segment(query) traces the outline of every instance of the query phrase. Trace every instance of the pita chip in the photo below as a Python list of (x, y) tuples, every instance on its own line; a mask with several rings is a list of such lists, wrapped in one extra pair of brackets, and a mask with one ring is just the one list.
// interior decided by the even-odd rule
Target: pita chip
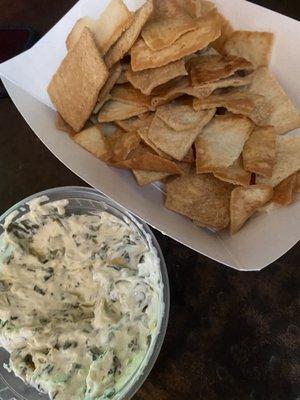
[(221, 107), (225, 108), (230, 112), (236, 114), (244, 115), (250, 119), (257, 125), (264, 125), (270, 116), (271, 112), (271, 108), (265, 100), (264, 96), (258, 95), (253, 93), (243, 92), (229, 92), (227, 93), (217, 94), (213, 94), (208, 97), (201, 99), (194, 99), (193, 104), (195, 110), (203, 110), (213, 108), (217, 108)]
[(148, 111), (148, 108), (144, 106), (140, 106), (131, 104), (127, 104), (119, 101), (112, 100), (108, 100), (104, 105), (100, 111), (98, 117), (98, 122), (111, 122), (125, 119), (124, 120)]
[(71, 135), (73, 135), (77, 132), (74, 132), (74, 131), (70, 125), (66, 123), (59, 113), (57, 111), (56, 116), (55, 125), (58, 130), (68, 133)]
[(249, 73), (253, 71), (252, 64), (248, 61), (240, 57), (232, 56), (223, 56), (218, 54), (216, 55), (202, 55), (198, 57), (193, 58), (190, 62), (190, 73), (191, 81), (193, 86), (198, 86), (207, 83), (217, 81), (221, 79), (226, 78), (232, 75), (237, 72)]
[(153, 89), (158, 86), (163, 84), (179, 76), (184, 76), (188, 74), (185, 67), (185, 62), (183, 58), (179, 60), (171, 63), (161, 67), (146, 70), (137, 72), (133, 72), (131, 68), (129, 67), (125, 74), (126, 77), (131, 84), (136, 88), (146, 95), (150, 95)]
[(170, 174), (165, 172), (161, 172), (149, 171), (133, 169), (132, 171), (139, 185), (142, 186), (158, 181), (167, 177), (171, 175)]
[(245, 143), (249, 136), (253, 127), (252, 121), (244, 117), (230, 114), (229, 114), (215, 116), (209, 124), (205, 126), (203, 130), (196, 140), (195, 144), (196, 152), (196, 165), (198, 173), (221, 172), (233, 164), (241, 154)]
[(300, 193), (300, 172), (299, 170), (296, 174), (296, 178), (294, 188), (294, 192), (296, 193)]
[(220, 35), (220, 31), (215, 14), (211, 13), (207, 17), (198, 19), (198, 27), (192, 31), (186, 33), (179, 37), (174, 43), (167, 47), (160, 50), (155, 51), (149, 48), (143, 39), (141, 38), (134, 44), (131, 50), (131, 67), (133, 71), (140, 71), (145, 69), (161, 67), (182, 58), (206, 47), (206, 46)]
[(98, 158), (104, 161), (108, 161), (111, 157), (111, 152), (109, 144), (106, 138), (102, 132), (99, 125), (95, 125), (80, 132), (73, 136), (74, 141), (84, 148), (89, 152)]
[(69, 51), (56, 72), (52, 78), (48, 88), (48, 93), (55, 107), (65, 121), (77, 132), (82, 128), (92, 112), (96, 103), (100, 89), (103, 87), (108, 76), (108, 71), (97, 49), (89, 29), (85, 28), (75, 46)]
[(98, 19), (97, 21), (87, 17), (79, 19), (68, 36), (66, 43), (68, 50), (72, 48), (76, 43), (85, 27), (87, 27), (91, 30), (97, 46), (101, 54), (105, 54), (121, 35), (132, 23), (134, 16), (127, 8), (122, 0), (110, 0), (107, 7)]
[(286, 178), (274, 188), (274, 194), (272, 200), (274, 202), (278, 204), (284, 205), (288, 205), (292, 203), (293, 201), (293, 194), (296, 183), (297, 177), (297, 173), (294, 174)]
[(180, 161), (184, 158), (192, 146), (195, 140), (204, 127), (212, 118), (216, 110), (209, 110), (207, 111), (201, 112), (201, 119), (198, 124), (194, 128), (190, 129), (180, 130), (175, 130), (170, 127), (156, 115), (153, 120), (150, 126), (148, 135), (150, 140), (161, 150), (166, 153), (173, 158)]
[(274, 37), (273, 33), (269, 32), (243, 31), (234, 31), (223, 45), (222, 52), (228, 55), (233, 55), (244, 58), (252, 63), (255, 68), (262, 67), (267, 67), (269, 64), (272, 52)]
[(123, 58), (124, 55), (130, 50), (137, 39), (144, 25), (152, 13), (153, 11), (153, 4), (152, 0), (147, 0), (145, 4), (139, 9), (135, 12), (133, 21), (130, 26), (109, 50), (105, 56), (105, 62), (108, 67), (109, 68), (114, 64)]
[(137, 117), (133, 117), (128, 119), (122, 120), (118, 120), (114, 121), (116, 125), (117, 125), (124, 130), (128, 132), (137, 131), (141, 128), (146, 127), (148, 126), (149, 128), (151, 122), (149, 118), (151, 117), (149, 116), (145, 119), (141, 119)]
[(128, 169), (135, 169), (151, 171), (158, 172), (166, 172), (172, 174), (182, 174), (183, 170), (173, 161), (165, 159), (157, 155), (148, 147), (142, 144), (141, 144), (129, 154), (127, 159), (122, 161), (112, 162), (111, 165), (116, 167)]
[(157, 108), (156, 115), (171, 128), (177, 131), (180, 131), (194, 128), (202, 122), (204, 113), (194, 110), (192, 105), (181, 102), (175, 100), (175, 101), (165, 104)]
[(109, 143), (112, 151), (112, 160), (114, 161), (125, 160), (130, 153), (132, 151), (137, 148), (141, 140), (138, 134), (134, 132), (125, 132), (120, 130), (107, 137)]
[(275, 155), (276, 137), (275, 132), (273, 127), (269, 126), (262, 127), (255, 127), (245, 144), (242, 155), (243, 155), (243, 160), (244, 168), (248, 171), (270, 178), (272, 175), (273, 167), (275, 163)]
[(120, 63), (116, 63), (109, 71), (109, 75), (107, 80), (104, 85), (100, 91), (98, 96), (98, 100), (93, 112), (95, 114), (97, 114), (102, 107), (105, 102), (111, 98), (110, 96), (110, 92), (112, 88), (113, 88), (120, 76), (121, 72), (121, 67)]
[(268, 125), (274, 126), (275, 130), (277, 134), (283, 134), (292, 130), (300, 127), (300, 116), (298, 111), (295, 107), (282, 88), (279, 83), (267, 68), (263, 67), (257, 69), (253, 74), (253, 79), (248, 90), (252, 93), (259, 94), (265, 97), (267, 103), (268, 103), (272, 110), (271, 114), (266, 123)]
[(260, 184), (255, 185), (251, 185), (247, 187), (238, 187), (233, 190), (231, 194), (230, 205), (230, 218), (231, 226), (230, 224), (231, 233), (236, 233), (244, 224), (255, 212), (272, 198), (273, 193), (273, 189), (271, 186)]
[(250, 185), (251, 179), (251, 173), (247, 171), (243, 168), (243, 164), (242, 159), (240, 156), (234, 163), (222, 171), (220, 171), (214, 174), (215, 177), (226, 182), (232, 183), (234, 185), (246, 186)]
[(171, 210), (177, 212), (197, 221), (203, 226), (213, 227), (217, 229), (221, 229), (226, 228), (229, 223), (229, 209), (230, 195), (232, 188), (230, 184), (221, 181), (209, 174), (190, 174), (192, 175), (182, 176), (174, 180), (166, 185), (166, 197), (165, 206)]
[(220, 37), (211, 44), (212, 47), (221, 54), (225, 54), (223, 52), (224, 43), (225, 44), (231, 36), (233, 34), (234, 30), (230, 22), (220, 13), (218, 13), (221, 26), (221, 33)]
[(267, 178), (262, 176), (257, 175), (255, 182), (269, 185), (273, 187), (277, 186), (281, 182), (286, 178), (300, 170), (300, 136), (276, 136), (275, 162), (271, 177)]
[(196, 29), (198, 26), (196, 18), (192, 18), (188, 13), (173, 0), (164, 0), (163, 5), (159, 4), (159, 0), (154, 1), (154, 12), (151, 18), (147, 22), (141, 31), (141, 35), (148, 47), (154, 51), (164, 49), (172, 44), (181, 36), (185, 33)]
[(139, 90), (135, 88), (129, 83), (126, 83), (122, 85), (115, 85), (111, 91), (110, 94), (112, 99), (123, 103), (134, 105), (147, 107), (149, 110), (151, 107), (151, 97), (144, 94)]

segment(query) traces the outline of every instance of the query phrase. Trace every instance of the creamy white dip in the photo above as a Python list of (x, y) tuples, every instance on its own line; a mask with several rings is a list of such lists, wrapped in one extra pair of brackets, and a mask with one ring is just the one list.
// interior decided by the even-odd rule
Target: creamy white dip
[(14, 215), (6, 219), (4, 232), (0, 238), (0, 345), (10, 352), (10, 368), (27, 383), (49, 394), (50, 398), (58, 400), (85, 399), (107, 399), (112, 397), (130, 378), (138, 368), (145, 356), (153, 339), (156, 335), (161, 315), (161, 279), (158, 258), (136, 227), (104, 211), (90, 215), (68, 215), (65, 211), (67, 200), (43, 204), (45, 197), (30, 202), (28, 213), (13, 221)]

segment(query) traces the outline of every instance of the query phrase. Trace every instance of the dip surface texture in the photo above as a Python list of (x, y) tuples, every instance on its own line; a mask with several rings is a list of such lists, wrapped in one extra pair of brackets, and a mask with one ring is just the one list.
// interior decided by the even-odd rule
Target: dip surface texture
[(110, 399), (127, 382), (142, 362), (157, 331), (160, 312), (160, 272), (158, 259), (136, 227), (104, 211), (89, 215), (66, 214), (67, 199), (41, 205), (45, 198), (33, 200), (29, 205), (30, 211), (15, 221), (8, 217), (4, 225), (5, 231), (0, 237), (0, 345), (11, 353), (10, 366), (15, 374), (38, 389), (48, 393), (51, 399)]

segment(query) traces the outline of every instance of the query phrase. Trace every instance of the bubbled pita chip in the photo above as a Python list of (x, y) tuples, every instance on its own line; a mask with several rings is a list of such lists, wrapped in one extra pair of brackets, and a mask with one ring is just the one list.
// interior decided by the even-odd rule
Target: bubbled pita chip
[(156, 115), (166, 124), (171, 128), (177, 131), (192, 129), (202, 123), (203, 117), (203, 112), (195, 111), (190, 103), (186, 104), (185, 102), (175, 101), (168, 103), (157, 108)]
[(166, 199), (165, 206), (171, 210), (177, 212), (197, 221), (204, 226), (213, 227), (217, 229), (221, 229), (226, 228), (229, 223), (229, 211), (230, 193), (232, 189), (231, 185), (221, 181), (209, 174), (190, 174), (192, 175), (182, 176), (174, 180), (166, 185)]
[(52, 78), (48, 88), (48, 93), (56, 109), (67, 123), (77, 132), (84, 126), (95, 106), (100, 89), (102, 88), (108, 76), (108, 71), (97, 49), (89, 29), (85, 28), (75, 46), (69, 51)]
[(265, 177), (271, 177), (275, 160), (275, 153), (276, 137), (275, 132), (273, 127), (269, 126), (262, 127), (256, 127), (252, 132), (245, 144), (242, 155), (243, 155), (243, 160), (244, 168), (248, 171), (250, 171)]
[(272, 50), (274, 37), (273, 33), (269, 32), (241, 31), (234, 31), (224, 44), (222, 50), (225, 54), (238, 56), (246, 59), (251, 62), (254, 67), (257, 68), (262, 66), (267, 67), (270, 61)]
[(195, 140), (204, 127), (212, 118), (216, 110), (209, 110), (201, 113), (201, 119), (198, 124), (198, 125), (191, 129), (176, 131), (170, 127), (156, 115), (153, 120), (150, 126), (148, 135), (150, 140), (161, 150), (166, 153), (170, 156), (177, 160), (182, 160), (188, 152), (192, 146)]
[(292, 203), (293, 201), (293, 194), (296, 183), (297, 178), (297, 174), (296, 173), (286, 178), (274, 188), (274, 194), (272, 200), (274, 202), (278, 204), (284, 205), (288, 205)]
[(129, 28), (126, 30), (116, 42), (109, 50), (105, 56), (105, 62), (109, 69), (113, 64), (114, 64), (123, 58), (123, 57), (131, 48), (137, 39), (140, 33), (142, 28), (152, 13), (153, 11), (153, 4), (152, 0), (147, 0), (145, 4), (139, 9), (135, 12), (133, 21)]
[(126, 132), (119, 130), (113, 134), (108, 137), (108, 139), (112, 152), (112, 160), (114, 161), (125, 160), (130, 153), (132, 151), (138, 147), (141, 140), (139, 136), (136, 132)]
[(274, 126), (276, 133), (281, 134), (300, 127), (300, 117), (299, 113), (274, 76), (269, 72), (267, 68), (262, 67), (257, 69), (253, 74), (253, 79), (248, 91), (252, 93), (263, 95), (270, 106), (272, 110), (271, 114), (266, 124)]
[(112, 154), (110, 148), (109, 144), (106, 138), (102, 132), (100, 126), (95, 125), (80, 132), (73, 136), (74, 141), (84, 148), (89, 152), (101, 160), (106, 161), (110, 159)]
[(144, 106), (148, 108), (149, 110), (151, 107), (151, 97), (144, 94), (139, 90), (135, 88), (129, 83), (126, 83), (122, 85), (115, 85), (113, 89), (111, 90), (110, 95), (113, 100), (119, 101), (123, 103), (140, 106)]
[(147, 22), (141, 31), (141, 35), (148, 47), (154, 51), (164, 49), (172, 44), (181, 36), (185, 33), (196, 29), (198, 26), (196, 18), (192, 18), (184, 9), (178, 6), (175, 0), (164, 0), (162, 3), (164, 7), (158, 7), (155, 5), (159, 2), (154, 0), (154, 12), (151, 18)]
[(250, 185), (251, 179), (251, 173), (247, 171), (243, 168), (243, 164), (242, 159), (240, 156), (233, 164), (222, 171), (220, 171), (214, 174), (215, 177), (226, 182), (233, 183), (231, 184), (237, 185), (246, 186)]
[(232, 56), (223, 56), (218, 54), (216, 55), (202, 55), (198, 57), (193, 58), (190, 62), (190, 73), (191, 81), (193, 86), (198, 86), (207, 83), (217, 81), (221, 79), (226, 78), (232, 75), (237, 72), (249, 73), (253, 71), (252, 64), (248, 61), (240, 57)]
[(174, 162), (170, 160), (165, 159), (157, 155), (147, 146), (141, 144), (129, 154), (127, 159), (122, 161), (112, 162), (111, 165), (121, 168), (130, 169), (137, 169), (150, 171), (161, 172), (167, 172), (171, 174), (182, 174), (183, 170)]
[(99, 18), (95, 20), (86, 17), (79, 20), (77, 22), (70, 33), (66, 41), (67, 49), (71, 49), (76, 43), (80, 36), (84, 27), (88, 27), (91, 31), (94, 37), (97, 46), (101, 54), (105, 54), (121, 35), (131, 24), (135, 15), (129, 11), (122, 0), (110, 0), (106, 8)]
[(288, 136), (276, 136), (275, 162), (271, 177), (267, 178), (260, 176), (256, 176), (256, 182), (269, 185), (273, 187), (277, 186), (281, 182), (286, 178), (291, 175), (300, 170), (300, 136), (296, 136), (292, 137)]
[(121, 67), (120, 63), (116, 63), (109, 71), (109, 75), (108, 78), (99, 93), (97, 103), (95, 108), (93, 112), (95, 114), (97, 114), (105, 102), (111, 98), (110, 96), (110, 92), (113, 87), (119, 78), (121, 73)]
[(143, 93), (147, 95), (150, 95), (153, 89), (158, 86), (163, 84), (179, 76), (183, 76), (188, 74), (185, 67), (185, 62), (183, 58), (179, 60), (171, 63), (161, 67), (149, 69), (143, 71), (133, 72), (131, 68), (129, 67), (125, 74), (129, 82)]
[(98, 117), (98, 122), (111, 122), (119, 120), (127, 119), (140, 114), (148, 111), (148, 107), (130, 104), (128, 104), (118, 101), (112, 100), (108, 100), (104, 105), (100, 111)]
[(264, 96), (258, 95), (253, 93), (243, 92), (229, 92), (227, 93), (217, 94), (213, 94), (208, 97), (201, 99), (194, 99), (193, 104), (195, 110), (204, 110), (212, 108), (217, 108), (221, 107), (225, 108), (230, 112), (236, 114), (244, 115), (250, 119), (257, 125), (264, 125), (270, 116), (271, 112), (271, 108), (265, 100)]
[(233, 190), (231, 194), (230, 205), (230, 220), (231, 224), (230, 227), (231, 233), (235, 233), (242, 227), (249, 217), (255, 213), (255, 211), (261, 207), (272, 198), (273, 192), (272, 186), (256, 184), (258, 185), (251, 185), (247, 187), (238, 187)]
[(253, 127), (252, 123), (249, 119), (231, 114), (217, 115), (209, 124), (205, 126), (203, 130), (196, 140), (195, 144), (196, 152), (196, 165), (198, 173), (221, 172), (235, 162), (240, 155), (243, 149), (245, 141), (247, 140)]
[(139, 71), (150, 68), (157, 68), (182, 58), (206, 47), (211, 42), (217, 38), (220, 34), (220, 29), (217, 23), (218, 21), (214, 13), (212, 13), (204, 18), (198, 18), (198, 26), (195, 30), (185, 33), (169, 46), (163, 49), (155, 51), (150, 49), (141, 37), (133, 46), (131, 50), (131, 67), (133, 71)]

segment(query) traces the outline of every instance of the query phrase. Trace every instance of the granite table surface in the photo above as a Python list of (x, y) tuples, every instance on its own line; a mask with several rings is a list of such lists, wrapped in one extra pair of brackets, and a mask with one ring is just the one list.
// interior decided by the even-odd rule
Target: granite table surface
[[(143, 386), (133, 398), (137, 400), (300, 400), (300, 360), (299, 355), (300, 335), (299, 318), (300, 248), (299, 243), (278, 260), (261, 272), (239, 272), (221, 265), (154, 231), (165, 256), (169, 274), (171, 290), (171, 303), (169, 324), (164, 344), (155, 366)], [(29, 128), (9, 98), (0, 99), (0, 213), (26, 196), (51, 187), (86, 184), (70, 171), (50, 153)], [(0, 0), (0, 26), (30, 26), (43, 36), (74, 4), (75, 0)], [(260, 0), (256, 3), (300, 20), (300, 0)], [(295, 38), (295, 43), (299, 43), (300, 38)]]

